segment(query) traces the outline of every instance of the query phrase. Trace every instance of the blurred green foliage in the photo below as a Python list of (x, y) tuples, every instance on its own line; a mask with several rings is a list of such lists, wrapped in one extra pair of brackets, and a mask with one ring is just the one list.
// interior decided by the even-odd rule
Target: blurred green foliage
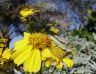
[(96, 11), (94, 11), (88, 10), (88, 15), (89, 13), (88, 20), (88, 24), (83, 27), (85, 28), (90, 32), (96, 32)]
[(88, 15), (89, 13), (88, 18), (88, 23), (82, 28), (78, 30), (76, 30), (76, 29), (71, 32), (72, 35), (75, 36), (77, 35), (81, 38), (86, 38), (86, 39), (91, 41), (94, 40), (93, 37), (93, 32), (96, 33), (96, 11), (94, 11), (88, 10)]
[(71, 32), (72, 36), (76, 36), (77, 35), (81, 38), (86, 38), (89, 42), (89, 40), (92, 41), (93, 41), (93, 34), (91, 32), (87, 32), (89, 31), (85, 28), (77, 30), (74, 30)]

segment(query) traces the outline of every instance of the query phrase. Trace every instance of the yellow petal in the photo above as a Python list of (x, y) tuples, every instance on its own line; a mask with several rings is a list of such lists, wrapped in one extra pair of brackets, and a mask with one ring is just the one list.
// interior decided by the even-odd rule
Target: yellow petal
[(21, 48), (15, 51), (11, 56), (12, 59), (15, 59), (17, 57), (29, 47), (27, 46), (22, 48)]
[(63, 64), (62, 63), (60, 60), (59, 62), (57, 62), (56, 66), (58, 69), (62, 69)]
[(24, 32), (24, 40), (28, 40), (30, 36), (30, 34), (26, 32)]
[(0, 61), (0, 65), (3, 65), (5, 60), (6, 59), (1, 58)]
[(51, 31), (57, 34), (60, 30), (58, 28), (52, 27), (51, 26), (50, 31)]
[(28, 67), (29, 69), (31, 59), (32, 53), (31, 53), (27, 59), (27, 61), (26, 59), (23, 65), (23, 68), (25, 72), (28, 72)]
[(39, 71), (41, 66), (41, 57), (39, 49), (33, 49), (32, 53), (33, 52), (31, 59), (29, 68), (29, 72), (34, 72), (35, 73)]
[(46, 68), (47, 67), (51, 67), (49, 66), (53, 63), (53, 59), (49, 58), (45, 63)]
[(4, 43), (0, 43), (0, 47), (2, 48), (6, 47), (6, 44)]
[(46, 58), (50, 57), (53, 57), (52, 54), (48, 48), (46, 48), (42, 50), (42, 56), (43, 58), (48, 57)]
[(23, 40), (24, 39), (20, 40), (14, 43), (14, 46), (18, 46), (22, 44), (23, 42)]
[(63, 61), (66, 65), (68, 68), (72, 68), (74, 64), (74, 60), (72, 60), (68, 58), (64, 58)]
[(51, 40), (52, 45), (51, 43), (51, 48), (52, 48), (57, 45), (52, 41)]
[(14, 43), (14, 50), (18, 50), (21, 49), (28, 44), (28, 42), (24, 40), (20, 40)]
[(4, 48), (0, 48), (0, 55), (2, 55), (3, 49)]
[(29, 56), (31, 53), (31, 47), (27, 47), (29, 48), (26, 48), (24, 52), (22, 52), (19, 56), (14, 59), (14, 63), (18, 65), (22, 64)]
[(33, 12), (31, 9), (27, 8), (26, 8), (22, 10), (21, 9), (20, 13), (23, 17), (27, 17), (33, 13)]
[(42, 57), (41, 56), (42, 61), (46, 60), (48, 58)]
[(2, 55), (3, 58), (8, 59), (10, 58), (11, 54), (11, 50), (9, 49), (5, 49)]

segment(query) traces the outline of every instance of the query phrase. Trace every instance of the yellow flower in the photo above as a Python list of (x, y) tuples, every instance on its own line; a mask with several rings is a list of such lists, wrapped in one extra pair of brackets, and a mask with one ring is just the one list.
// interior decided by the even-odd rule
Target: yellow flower
[(7, 43), (8, 39), (2, 38), (0, 38), (0, 65), (4, 64), (4, 62), (8, 61), (11, 55), (11, 50), (7, 48)]
[(28, 8), (26, 8), (22, 10), (21, 9), (20, 13), (22, 16), (23, 17), (27, 17), (32, 14), (33, 14), (32, 10)]
[[(58, 69), (62, 69), (63, 63), (67, 65), (66, 66), (69, 68), (72, 68), (74, 64), (74, 61), (69, 58), (67, 58), (65, 57), (71, 53), (68, 53), (64, 51), (64, 50), (57, 46), (52, 46), (52, 48), (50, 49), (52, 53), (52, 56), (55, 60), (56, 64), (55, 64)], [(51, 61), (49, 58), (48, 61), (47, 59), (45, 63), (46, 67), (48, 67), (54, 62), (52, 58)]]
[(3, 48), (7, 46), (7, 44), (6, 44), (8, 40), (9, 39), (1, 38), (0, 39), (0, 48)]
[(68, 68), (72, 68), (74, 64), (74, 61), (68, 58), (64, 58), (63, 61), (67, 66)]
[(4, 48), (0, 48), (0, 57), (2, 55), (3, 49)]
[(48, 37), (48, 35), (41, 33), (35, 33), (31, 34), (24, 32), (24, 39), (21, 40), (16, 42), (14, 45), (14, 52), (11, 57), (13, 58), (11, 59), (13, 59), (15, 64), (19, 65), (23, 64), (24, 71), (27, 72), (34, 72), (35, 73), (39, 71), (41, 67), (42, 58), (44, 60), (46, 58), (48, 58), (52, 56), (52, 55), (49, 49), (52, 43), (51, 39)]
[(2, 56), (2, 58), (9, 59), (11, 55), (11, 50), (7, 48), (6, 48), (3, 53)]
[(20, 11), (20, 15), (24, 18), (25, 18), (35, 13), (36, 12), (38, 12), (38, 10), (27, 8), (24, 9)]
[(2, 64), (7, 61), (8, 61), (11, 55), (11, 50), (7, 48), (3, 51), (3, 48), (1, 48), (0, 51), (0, 64)]
[(9, 39), (1, 38), (0, 39), (0, 43), (3, 42), (1, 43), (6, 43), (8, 40)]
[(50, 31), (51, 31), (57, 34), (60, 30), (58, 28), (52, 27), (51, 26)]

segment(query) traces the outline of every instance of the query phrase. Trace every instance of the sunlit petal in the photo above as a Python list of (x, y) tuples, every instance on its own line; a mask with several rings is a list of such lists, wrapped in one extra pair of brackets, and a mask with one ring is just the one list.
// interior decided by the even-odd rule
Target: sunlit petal
[(39, 49), (33, 49), (32, 53), (33, 52), (31, 59), (30, 65), (29, 68), (29, 72), (34, 72), (35, 73), (39, 71), (41, 66), (41, 58)]
[(5, 49), (2, 55), (3, 58), (9, 59), (11, 55), (11, 50), (9, 49)]
[(53, 59), (49, 58), (45, 63), (46, 68), (47, 67), (51, 67), (49, 66), (53, 63)]
[(51, 52), (48, 48), (44, 48), (46, 49), (43, 49), (42, 53), (42, 57), (53, 57), (53, 56)]
[(31, 47), (28, 48), (22, 53), (17, 57), (15, 58), (14, 63), (17, 63), (15, 64), (19, 65), (25, 61), (31, 53)]
[(3, 49), (4, 48), (0, 48), (0, 55), (2, 55)]
[(68, 58), (64, 58), (63, 61), (66, 65), (68, 68), (72, 68), (74, 64), (74, 60), (72, 60)]
[(25, 32), (24, 33), (24, 40), (28, 40), (30, 35), (29, 33)]
[(57, 62), (56, 66), (58, 69), (62, 69), (63, 64), (62, 63), (60, 60), (59, 62)]
[(14, 59), (17, 57), (29, 47), (27, 46), (25, 47), (23, 47), (23, 48), (16, 51), (11, 55), (11, 58)]
[(28, 69), (30, 65), (30, 62), (32, 54), (30, 54), (28, 58), (26, 60), (23, 65), (24, 67), (23, 68), (25, 72), (28, 72)]
[(21, 40), (14, 43), (15, 48), (14, 49), (14, 50), (18, 50), (24, 48), (24, 45), (25, 47), (28, 43), (28, 42), (24, 40)]

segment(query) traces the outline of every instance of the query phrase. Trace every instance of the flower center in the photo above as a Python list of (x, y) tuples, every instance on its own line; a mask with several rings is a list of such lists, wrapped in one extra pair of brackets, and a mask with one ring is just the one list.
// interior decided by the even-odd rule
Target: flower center
[(32, 45), (33, 48), (37, 48), (42, 49), (48, 47), (50, 47), (51, 43), (51, 40), (48, 36), (48, 35), (41, 33), (36, 33), (32, 34), (29, 38), (29, 44)]
[(67, 54), (64, 50), (57, 46), (55, 46), (51, 48), (51, 51), (54, 56), (60, 60), (62, 60), (65, 56), (66, 58)]

